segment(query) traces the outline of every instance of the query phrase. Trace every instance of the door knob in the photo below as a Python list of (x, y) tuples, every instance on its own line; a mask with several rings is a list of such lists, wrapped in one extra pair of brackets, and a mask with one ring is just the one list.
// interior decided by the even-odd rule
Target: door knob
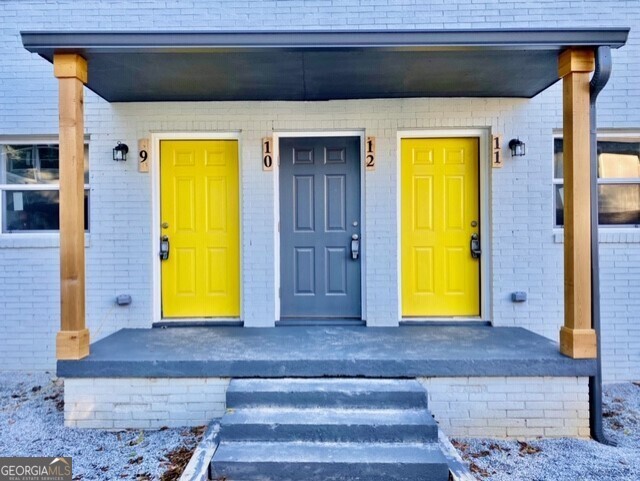
[(351, 238), (351, 251), (352, 259), (356, 261), (359, 257), (359, 248), (360, 242), (359, 237), (357, 234), (353, 234)]
[(476, 232), (471, 235), (470, 246), (471, 254), (472, 258), (477, 259), (479, 259), (481, 255), (480, 240), (479, 236)]

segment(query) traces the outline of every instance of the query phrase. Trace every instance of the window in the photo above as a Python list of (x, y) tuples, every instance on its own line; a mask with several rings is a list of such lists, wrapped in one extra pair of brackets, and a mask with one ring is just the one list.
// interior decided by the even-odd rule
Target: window
[[(624, 227), (640, 227), (640, 135), (602, 134), (598, 137), (597, 147), (598, 155), (598, 177), (599, 223), (601, 227), (613, 226)], [(563, 138), (554, 138), (554, 188), (555, 226), (560, 227), (564, 226), (563, 149)]]
[[(59, 149), (57, 144), (46, 143), (38, 144), (10, 143), (0, 144), (0, 215), (3, 233), (54, 232), (59, 231)], [(88, 146), (85, 144), (85, 230), (88, 230)]]

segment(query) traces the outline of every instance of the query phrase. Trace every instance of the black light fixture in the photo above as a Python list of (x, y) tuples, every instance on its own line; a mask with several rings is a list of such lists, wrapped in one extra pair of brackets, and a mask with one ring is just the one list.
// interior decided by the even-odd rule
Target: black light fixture
[(526, 153), (526, 147), (525, 143), (519, 140), (519, 138), (515, 138), (517, 139), (512, 139), (510, 140), (508, 145), (510, 149), (512, 157), (520, 156), (524, 156)]
[(113, 148), (113, 160), (116, 161), (126, 161), (127, 154), (129, 150), (128, 146), (118, 141), (116, 147)]

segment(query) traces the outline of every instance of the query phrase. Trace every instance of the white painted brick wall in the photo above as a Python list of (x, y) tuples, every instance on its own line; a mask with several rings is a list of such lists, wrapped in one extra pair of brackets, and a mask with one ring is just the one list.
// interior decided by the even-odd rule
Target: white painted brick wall
[(589, 437), (589, 411), (588, 378), (563, 377), (474, 377), (470, 378), (420, 378), (428, 392), (430, 409), (444, 432), (449, 436), (472, 437), (524, 438), (545, 437)]
[(65, 425), (69, 427), (111, 429), (157, 429), (162, 427), (195, 426), (208, 424), (212, 419), (221, 417), (225, 413), (226, 391), (230, 380), (223, 378), (66, 378), (64, 386), (65, 406), (64, 411)]
[[(117, 139), (132, 145), (151, 131), (241, 131), (242, 154), (244, 319), (248, 325), (271, 325), (274, 319), (273, 194), (270, 175), (259, 170), (260, 138), (274, 130), (363, 129), (378, 138), (378, 169), (366, 175), (366, 315), (371, 326), (398, 320), (397, 297), (396, 132), (400, 129), (487, 127), (503, 134), (504, 142), (517, 135), (527, 143), (527, 156), (491, 173), (492, 259), (492, 318), (497, 325), (520, 325), (556, 340), (562, 319), (562, 248), (552, 233), (552, 130), (561, 126), (559, 85), (531, 100), (505, 99), (438, 99), (323, 102), (319, 103), (261, 102), (138, 104), (110, 104), (87, 91), (86, 132), (91, 135), (91, 238), (87, 253), (87, 313), (94, 340), (123, 327), (149, 327), (151, 320), (151, 203), (150, 176), (137, 173), (135, 162), (113, 163), (110, 152)], [(143, 30), (323, 28), (490, 28), (594, 26), (636, 26), (640, 20), (640, 2), (633, 0), (483, 1), (455, 0), (447, 2), (347, 1), (274, 1), (249, 2), (201, 0), (184, 1), (8, 0), (0, 11), (0, 136), (57, 133), (57, 89), (50, 64), (23, 49), (18, 32), (23, 30), (120, 29)], [(5, 369), (53, 369), (54, 341), (59, 320), (57, 242), (50, 239), (21, 239), (0, 237), (0, 334), (3, 339), (0, 356)], [(640, 379), (640, 329), (638, 325), (640, 235), (609, 235), (602, 247), (603, 355), (606, 380)], [(627, 47), (613, 52), (614, 74), (599, 102), (600, 127), (640, 129), (640, 33), (633, 29)], [(131, 293), (134, 302), (127, 308), (114, 307), (113, 300), (119, 293)], [(508, 298), (513, 290), (528, 291), (529, 302), (513, 305)]]
[[(476, 377), (471, 378), (420, 378), (429, 395), (429, 407), (444, 432), (449, 436), (531, 438), (536, 436), (555, 437), (589, 437), (588, 378), (560, 377)], [(165, 426), (190, 426), (203, 425), (224, 414), (229, 380), (222, 378), (66, 378), (64, 387), (65, 401), (65, 425), (70, 427), (110, 429), (142, 428), (155, 429)]]

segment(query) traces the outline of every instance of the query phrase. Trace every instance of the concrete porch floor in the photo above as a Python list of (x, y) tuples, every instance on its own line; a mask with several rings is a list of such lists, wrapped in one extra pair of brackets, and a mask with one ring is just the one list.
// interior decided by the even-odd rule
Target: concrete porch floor
[(406, 326), (386, 328), (336, 327), (287, 327), (265, 328), (215, 327), (187, 327), (136, 329), (124, 329), (92, 344), (90, 357), (76, 361), (58, 361), (57, 371), (60, 377), (274, 377), (448, 377), (473, 376), (593, 376), (596, 368), (596, 360), (574, 360), (560, 354), (557, 343), (523, 328), (480, 326)]

